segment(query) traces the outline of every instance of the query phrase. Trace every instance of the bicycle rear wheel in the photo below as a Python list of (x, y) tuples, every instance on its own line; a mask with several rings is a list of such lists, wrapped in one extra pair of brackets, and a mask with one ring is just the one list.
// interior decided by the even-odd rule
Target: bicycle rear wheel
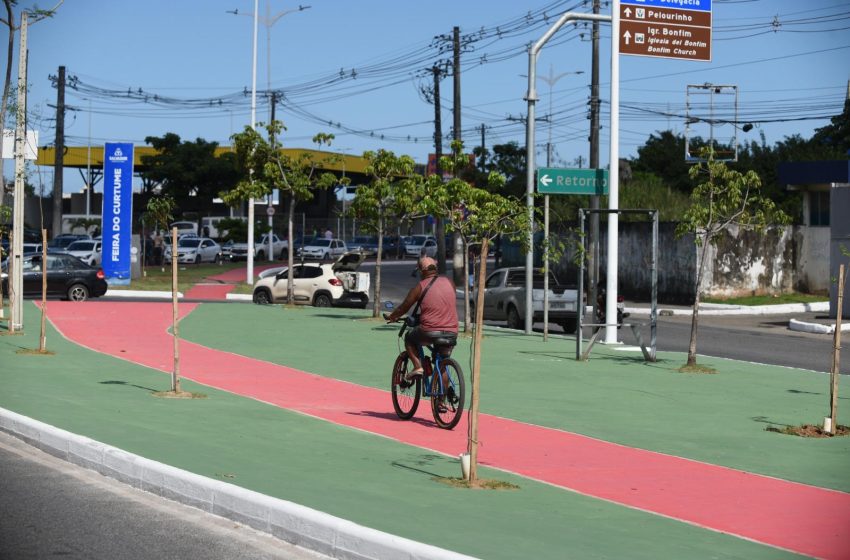
[(440, 361), (443, 372), (442, 381), (438, 372), (434, 373), (432, 380), (432, 390), (431, 403), (434, 420), (439, 427), (445, 429), (453, 429), (461, 419), (464, 407), (465, 397), (465, 385), (462, 371), (458, 363), (451, 359), (445, 359)]
[(396, 360), (393, 368), (391, 385), (392, 399), (394, 409), (399, 418), (406, 420), (412, 418), (418, 407), (421, 396), (421, 384), (422, 380), (421, 375), (412, 381), (407, 381), (403, 378), (406, 372), (412, 370), (412, 365), (406, 352), (402, 351)]

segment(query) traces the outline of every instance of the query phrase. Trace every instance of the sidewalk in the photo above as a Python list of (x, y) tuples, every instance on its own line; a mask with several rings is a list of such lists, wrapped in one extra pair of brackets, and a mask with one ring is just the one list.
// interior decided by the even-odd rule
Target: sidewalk
[[(355, 525), (382, 533), (382, 544), (402, 542), (401, 549), (415, 548), (419, 557), (440, 557), (441, 552), (392, 539), (393, 534), (439, 548), (485, 558), (561, 558), (567, 549), (577, 557), (627, 558), (778, 558), (788, 556), (782, 549), (827, 558), (850, 558), (847, 532), (831, 529), (830, 518), (846, 528), (850, 482), (846, 476), (850, 439), (808, 440), (764, 431), (767, 426), (822, 421), (828, 377), (806, 372), (712, 359), (719, 376), (690, 376), (674, 373), (683, 356), (663, 355), (657, 364), (643, 364), (638, 355), (603, 347), (586, 364), (571, 361), (571, 342), (488, 330), (482, 384), (482, 460), (500, 470), (482, 469), (482, 476), (513, 482), (519, 490), (477, 491), (452, 488), (443, 482), (460, 474), (455, 456), (465, 448), (465, 426), (448, 433), (432, 426), (425, 401), (414, 423), (395, 420), (386, 390), (389, 365), (397, 351), (395, 330), (354, 311), (206, 304), (181, 306), (181, 336), (193, 341), (180, 343), (184, 389), (206, 393), (208, 399), (170, 402), (149, 397), (149, 391), (167, 389), (171, 362), (170, 338), (164, 333), (171, 308), (167, 303), (48, 303), (48, 314), (61, 331), (95, 352), (63, 340), (55, 330), (48, 333), (49, 347), (58, 352), (57, 357), (17, 355), (16, 348), (37, 346), (37, 336), (0, 337), (1, 380), (7, 390), (0, 394), (0, 406), (143, 457), (217, 481), (343, 518), (334, 527)], [(212, 507), (216, 512), (241, 511), (236, 518), (248, 522), (259, 509), (240, 494)], [(711, 492), (717, 475), (744, 476), (734, 491)], [(681, 476), (660, 466), (671, 461), (698, 472), (706, 469), (713, 476)], [(498, 459), (499, 448), (510, 458), (529, 458), (533, 473)], [(363, 537), (360, 531), (355, 541), (390, 558), (399, 556)], [(454, 354), (468, 370), (469, 346), (463, 341)], [(542, 430), (542, 439), (513, 433), (514, 428)], [(539, 458), (531, 456), (534, 441), (547, 441)], [(27, 324), (37, 324), (37, 310), (27, 305)], [(446, 532), (446, 518), (460, 525)], [(111, 329), (91, 329), (92, 324), (109, 324)]]

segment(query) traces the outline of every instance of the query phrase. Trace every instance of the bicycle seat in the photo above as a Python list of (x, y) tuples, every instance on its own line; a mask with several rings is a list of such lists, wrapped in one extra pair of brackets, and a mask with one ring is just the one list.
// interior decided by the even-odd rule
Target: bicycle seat
[(439, 332), (432, 335), (432, 342), (435, 349), (441, 356), (446, 357), (450, 356), (453, 348), (457, 345), (457, 334), (452, 332)]

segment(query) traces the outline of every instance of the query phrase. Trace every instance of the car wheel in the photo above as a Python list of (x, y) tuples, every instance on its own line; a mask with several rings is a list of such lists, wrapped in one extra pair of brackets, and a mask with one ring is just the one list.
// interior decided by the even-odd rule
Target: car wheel
[(194, 262), (197, 266), (198, 265), (200, 264), (202, 259), (200, 254), (196, 255)]
[(89, 295), (89, 290), (85, 285), (81, 284), (73, 284), (69, 289), (67, 293), (68, 299), (72, 301), (84, 301), (88, 299)]
[(259, 289), (254, 292), (253, 297), (253, 303), (261, 305), (267, 305), (272, 303), (271, 296), (270, 292), (266, 289)]
[(325, 252), (322, 257), (322, 260), (328, 260), (329, 258), (329, 253), (327, 252)]
[(315, 297), (313, 305), (316, 307), (331, 307), (331, 301), (330, 297), (326, 294), (320, 294)]
[(221, 255), (217, 253), (214, 258), (214, 264), (219, 264), (221, 260)]
[(574, 334), (577, 329), (577, 321), (575, 317), (571, 319), (564, 319), (560, 324), (566, 334)]
[(523, 322), (521, 319), (515, 306), (511, 305), (508, 309), (507, 314), (507, 325), (509, 328), (518, 330), (523, 328)]
[(258, 251), (256, 259), (259, 260), (263, 260), (265, 257), (265, 255), (264, 251)]

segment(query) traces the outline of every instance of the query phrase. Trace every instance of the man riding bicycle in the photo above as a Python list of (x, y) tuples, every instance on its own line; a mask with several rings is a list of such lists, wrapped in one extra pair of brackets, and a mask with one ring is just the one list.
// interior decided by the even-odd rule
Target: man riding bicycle
[(449, 279), (438, 275), (436, 262), (432, 257), (423, 256), (418, 260), (417, 269), (420, 275), (420, 280), (409, 292), (400, 306), (385, 318), (392, 323), (405, 315), (409, 309), (419, 302), (418, 325), (407, 331), (405, 338), (405, 347), (413, 366), (412, 370), (405, 375), (405, 380), (410, 381), (423, 374), (423, 367), (420, 359), (419, 346), (433, 343), (436, 339), (456, 338), (458, 331), (458, 320), (456, 306), (455, 287)]

